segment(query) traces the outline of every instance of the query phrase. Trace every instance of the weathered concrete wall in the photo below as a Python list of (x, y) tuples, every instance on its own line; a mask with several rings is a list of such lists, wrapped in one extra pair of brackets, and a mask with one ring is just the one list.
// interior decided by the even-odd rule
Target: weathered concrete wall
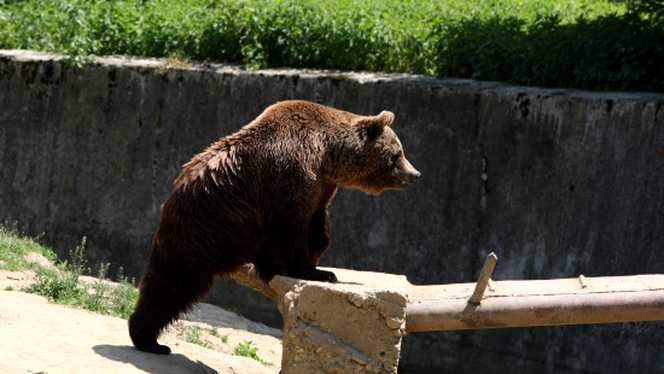
[[(333, 244), (322, 263), (332, 266), (403, 273), (414, 283), (462, 282), (474, 279), (488, 250), (495, 250), (500, 258), (494, 279), (544, 278), (586, 275), (619, 275), (662, 272), (664, 268), (664, 95), (583, 92), (510, 87), (489, 83), (407, 76), (268, 71), (251, 73), (228, 67), (165, 69), (163, 62), (108, 59), (84, 69), (67, 68), (47, 55), (0, 51), (0, 220), (15, 221), (30, 234), (45, 232), (44, 239), (63, 253), (87, 234), (91, 262), (109, 261), (123, 266), (130, 276), (140, 274), (160, 207), (181, 164), (215, 139), (244, 125), (274, 101), (292, 98), (310, 99), (359, 113), (374, 114), (386, 108), (397, 113), (396, 129), (412, 162), (424, 175), (410, 190), (371, 197), (357, 191), (341, 191), (333, 205)], [(527, 329), (411, 335), (405, 338), (401, 361), (406, 367), (457, 372), (653, 372), (664, 371), (661, 355), (664, 325), (656, 323)], [(278, 314), (272, 305), (226, 284), (213, 294), (217, 301), (253, 316), (275, 321)]]

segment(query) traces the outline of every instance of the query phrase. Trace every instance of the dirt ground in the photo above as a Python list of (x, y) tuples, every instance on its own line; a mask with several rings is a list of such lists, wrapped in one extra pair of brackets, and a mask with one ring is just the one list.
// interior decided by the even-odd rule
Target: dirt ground
[[(77, 308), (50, 303), (46, 298), (18, 291), (33, 279), (34, 275), (28, 272), (0, 271), (0, 373), (161, 373), (208, 373), (267, 374), (279, 372), (281, 359), (281, 331), (248, 320), (236, 314), (208, 304), (197, 304), (192, 311), (163, 334), (159, 341), (172, 347), (173, 355), (163, 356), (140, 352), (133, 348), (127, 332), (127, 322), (123, 319), (98, 314)], [(234, 348), (239, 342), (251, 341), (264, 363), (245, 357), (233, 355)]]

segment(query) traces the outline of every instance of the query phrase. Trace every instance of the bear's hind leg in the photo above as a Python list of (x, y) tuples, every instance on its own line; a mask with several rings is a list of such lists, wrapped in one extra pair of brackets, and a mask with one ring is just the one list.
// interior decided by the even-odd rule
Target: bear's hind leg
[(140, 295), (134, 312), (129, 319), (129, 328), (130, 336), (135, 347), (139, 350), (152, 353), (163, 354), (170, 354), (170, 347), (156, 343), (158, 336), (165, 327), (178, 318), (180, 314), (188, 310), (193, 303), (208, 291), (212, 284), (213, 278), (213, 272), (202, 269), (186, 270), (181, 268), (173, 269), (156, 268), (151, 264), (140, 284)]

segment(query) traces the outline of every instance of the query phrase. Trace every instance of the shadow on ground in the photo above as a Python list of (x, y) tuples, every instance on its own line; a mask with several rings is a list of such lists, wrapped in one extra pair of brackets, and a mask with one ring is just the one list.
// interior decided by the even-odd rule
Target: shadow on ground
[(97, 345), (92, 348), (94, 352), (108, 359), (130, 364), (137, 368), (146, 372), (158, 374), (193, 373), (218, 374), (218, 371), (206, 365), (199, 361), (193, 361), (181, 354), (175, 353), (168, 355), (158, 355), (137, 351), (134, 347), (123, 345)]

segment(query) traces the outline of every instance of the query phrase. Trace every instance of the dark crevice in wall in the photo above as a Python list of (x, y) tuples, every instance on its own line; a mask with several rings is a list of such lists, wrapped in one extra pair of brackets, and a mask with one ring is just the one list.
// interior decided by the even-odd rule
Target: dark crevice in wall
[(609, 115), (611, 113), (614, 105), (614, 100), (607, 100), (606, 103), (606, 111)]
[(530, 104), (530, 98), (524, 93), (519, 93), (516, 98), (516, 102), (520, 115), (521, 113), (521, 118), (525, 118), (529, 116), (530, 110), (529, 108)]
[(489, 191), (488, 172), (489, 162), (488, 158), (484, 152), (483, 148), (484, 148), (482, 144), (480, 144), (481, 154), (481, 172), (480, 176), (481, 180), (481, 188), (480, 207), (484, 212), (487, 208), (487, 202)]

